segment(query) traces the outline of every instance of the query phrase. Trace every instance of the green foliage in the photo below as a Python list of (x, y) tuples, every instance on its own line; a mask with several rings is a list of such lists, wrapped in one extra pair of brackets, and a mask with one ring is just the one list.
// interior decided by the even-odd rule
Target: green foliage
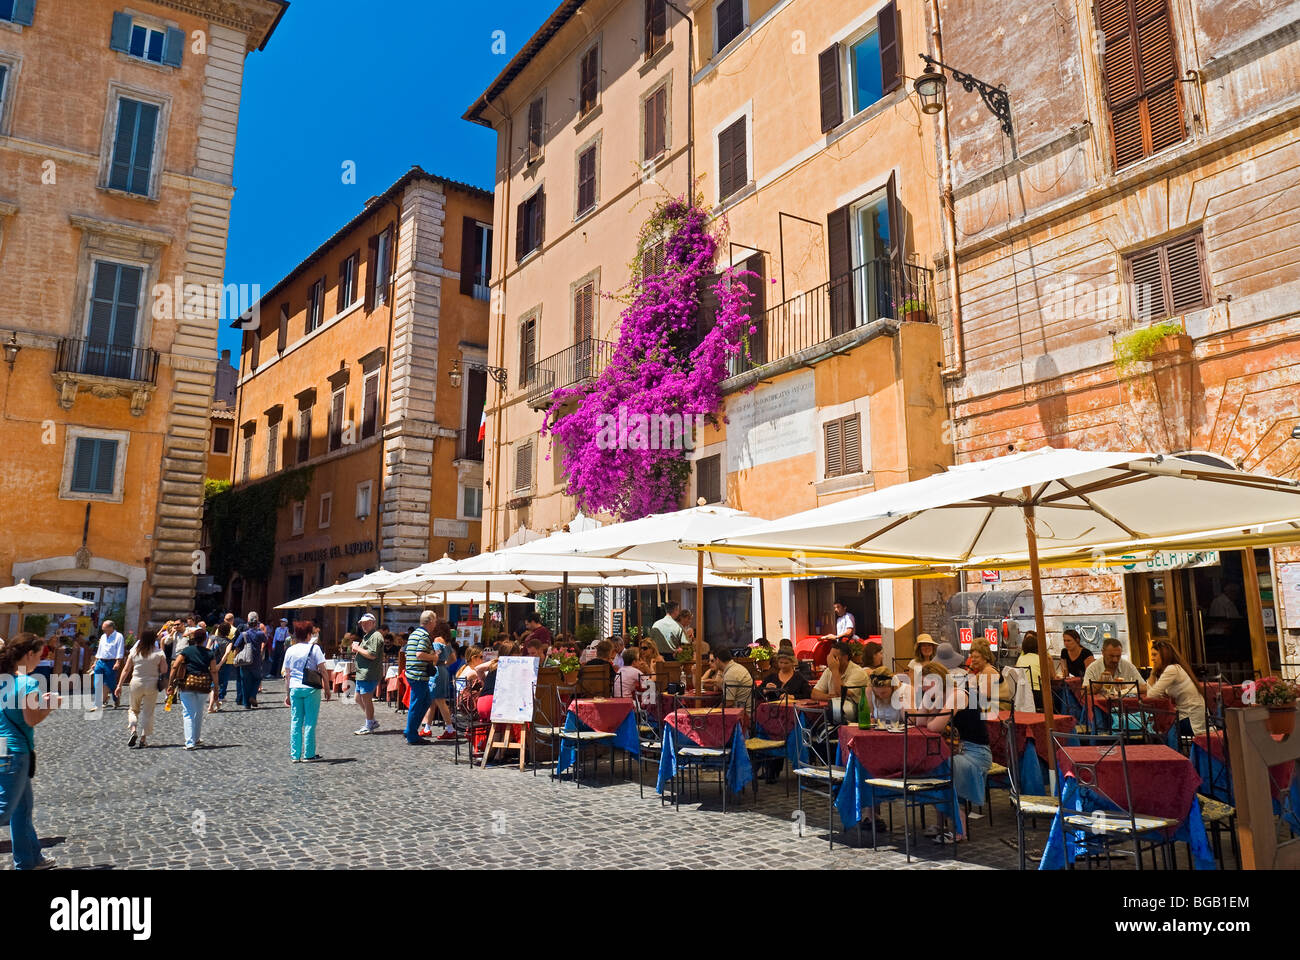
[(574, 654), (566, 654), (559, 659), (559, 666), (561, 673), (568, 674), (576, 672), (579, 668), (579, 657)]
[[(1254, 682), (1253, 687), (1253, 703), (1262, 706), (1284, 708), (1290, 707), (1294, 709), (1297, 699), (1300, 695), (1300, 685), (1280, 677), (1266, 677)], [(1252, 702), (1248, 698), (1246, 702)]]
[(305, 499), (310, 491), (313, 468), (302, 468), (283, 472), (254, 484), (236, 489), (227, 484), (220, 490), (221, 481), (205, 481), (205, 518), (210, 530), (211, 553), (209, 571), (217, 584), (225, 584), (235, 571), (246, 579), (265, 581), (273, 570), (278, 511), (293, 501)]
[(214, 497), (223, 493), (231, 489), (232, 485), (230, 481), (209, 478), (205, 478), (204, 483), (204, 496), (205, 504)]
[(25, 615), (22, 631), (32, 633), (39, 637), (44, 637), (48, 628), (51, 616), (44, 614)]
[(1169, 320), (1134, 330), (1114, 339), (1113, 348), (1116, 367), (1122, 370), (1149, 359), (1157, 346), (1165, 337), (1182, 333), (1183, 329), (1178, 321)]
[(750, 657), (755, 663), (766, 662), (770, 661), (772, 654), (768, 648), (760, 647), (754, 647), (750, 649)]
[(575, 633), (575, 638), (581, 647), (585, 647), (597, 641), (598, 637), (598, 633), (595, 627), (591, 625), (583, 625), (576, 628)]

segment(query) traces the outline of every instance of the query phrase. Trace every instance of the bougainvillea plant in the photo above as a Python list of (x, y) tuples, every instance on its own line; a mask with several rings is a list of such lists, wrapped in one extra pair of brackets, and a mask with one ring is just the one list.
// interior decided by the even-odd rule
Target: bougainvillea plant
[(563, 451), (568, 493), (585, 513), (607, 512), (624, 521), (678, 509), (691, 473), (683, 443), (664, 442), (646, 423), (716, 424), (723, 405), (721, 383), (728, 377), (729, 360), (747, 354), (749, 337), (758, 331), (750, 315), (751, 294), (746, 271), (726, 270), (715, 283), (716, 319), (701, 338), (696, 329), (703, 283), (712, 276), (719, 243), (701, 202), (678, 197), (660, 202), (642, 230), (639, 255), (650, 241), (664, 240), (662, 272), (643, 276), (641, 255), (634, 264), (631, 294), (620, 318), (619, 334), (609, 363), (589, 385), (557, 390), (543, 427)]

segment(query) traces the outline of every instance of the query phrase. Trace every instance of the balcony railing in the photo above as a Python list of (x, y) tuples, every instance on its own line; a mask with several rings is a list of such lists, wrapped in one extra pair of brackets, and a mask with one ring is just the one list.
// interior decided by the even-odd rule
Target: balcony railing
[(477, 426), (470, 429), (460, 429), (457, 434), (457, 444), (456, 459), (461, 460), (482, 462), (484, 458), (483, 448), (484, 444), (478, 438), (480, 433)]
[(527, 389), (527, 401), (534, 406), (547, 406), (555, 390), (573, 386), (594, 378), (605, 368), (612, 356), (614, 346), (613, 342), (588, 338), (536, 363), (529, 369), (525, 382)]
[(64, 338), (59, 343), (56, 362), (56, 371), (62, 373), (73, 373), (141, 383), (157, 384), (158, 352), (148, 348), (126, 347), (98, 341)]
[(901, 264), (891, 259), (876, 259), (858, 266), (849, 273), (833, 279), (767, 310), (758, 326), (758, 332), (750, 337), (750, 359), (734, 358), (729, 366), (732, 375), (791, 356), (877, 320), (928, 320), (933, 303), (931, 291), (932, 270), (912, 264)]

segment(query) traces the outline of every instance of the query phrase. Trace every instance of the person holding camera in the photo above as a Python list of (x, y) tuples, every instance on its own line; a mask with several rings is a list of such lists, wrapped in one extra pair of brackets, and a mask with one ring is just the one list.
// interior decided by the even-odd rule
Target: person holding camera
[(0, 714), (0, 743), (5, 747), (0, 756), (0, 827), (9, 826), (14, 864), (16, 870), (39, 870), (54, 867), (54, 860), (42, 857), (33, 817), (34, 801), (32, 783), (36, 769), (34, 728), (61, 704), (62, 698), (48, 692), (41, 696), (39, 682), (31, 675), (40, 662), (44, 641), (30, 633), (21, 633), (0, 647)]

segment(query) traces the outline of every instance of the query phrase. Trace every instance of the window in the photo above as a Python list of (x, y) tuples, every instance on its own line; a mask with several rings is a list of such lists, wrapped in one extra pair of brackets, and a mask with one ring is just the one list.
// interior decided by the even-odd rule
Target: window
[(539, 188), (533, 195), (518, 205), (517, 212), (517, 240), (516, 258), (519, 262), (542, 245), (544, 234), (544, 210), (545, 200), (543, 188)]
[(519, 385), (522, 387), (530, 385), (533, 379), (537, 355), (537, 317), (531, 317), (520, 323), (520, 342)]
[(747, 124), (746, 117), (742, 117), (718, 134), (719, 192), (719, 202), (724, 201), (745, 187), (749, 181), (747, 149)]
[(482, 519), (482, 488), (475, 486), (467, 486), (463, 488), (463, 505), (462, 516), (467, 519)]
[(368, 480), (358, 484), (356, 488), (356, 517), (363, 519), (369, 516), (372, 511), (372, 489), (373, 481)]
[(597, 200), (597, 166), (598, 146), (594, 144), (579, 154), (578, 163), (577, 215), (581, 216), (595, 207)]
[(365, 376), (363, 388), (363, 417), (361, 434), (362, 438), (368, 438), (374, 436), (377, 430), (378, 420), (378, 393), (380, 373), (379, 369)]
[(644, 249), (642, 261), (642, 279), (657, 276), (664, 272), (666, 243), (663, 239)]
[(298, 415), (297, 462), (302, 463), (310, 459), (310, 455), (312, 420), (312, 410), (310, 406), (299, 410)]
[(844, 120), (845, 86), (848, 92), (849, 115), (855, 115), (869, 107), (900, 86), (902, 82), (897, 6), (891, 1), (881, 9), (874, 23), (847, 43), (836, 43), (822, 52), (819, 58), (819, 76), (821, 127), (823, 132), (830, 132)]
[(388, 229), (370, 239), (370, 269), (368, 279), (368, 299), (372, 307), (387, 302), (391, 268), (392, 230)]
[(258, 367), (260, 359), (260, 331), (255, 329), (246, 331), (245, 335), (248, 339), (248, 350), (250, 357), (250, 369), (255, 371)]
[(579, 86), (579, 117), (584, 116), (596, 107), (599, 97), (600, 49), (598, 44), (591, 47), (583, 56), (580, 61)]
[(1124, 260), (1126, 278), (1132, 292), (1134, 314), (1139, 321), (1159, 320), (1207, 307), (1210, 301), (1205, 260), (1203, 233), (1197, 231), (1129, 255)]
[(825, 475), (826, 479), (862, 472), (862, 464), (860, 430), (860, 414), (855, 414), (829, 421), (824, 424), (825, 458)]
[(242, 482), (247, 483), (251, 477), (251, 465), (252, 443), (254, 435), (253, 429), (245, 428), (244, 433), (242, 453), (241, 476)]
[(1104, 36), (1101, 56), (1107, 109), (1110, 123), (1114, 160), (1117, 170), (1182, 141), (1186, 136), (1181, 107), (1181, 84), (1169, 3), (1165, 0), (1096, 0), (1097, 25)]
[(534, 447), (534, 442), (530, 438), (528, 441), (517, 444), (515, 448), (515, 480), (513, 492), (517, 494), (526, 494), (531, 492), (533, 483)]
[(122, 97), (118, 101), (118, 108), (108, 180), (109, 188), (141, 196), (151, 195), (151, 176), (160, 109), (157, 105)]
[(305, 501), (295, 501), (292, 505), (292, 534), (299, 535), (303, 533), (305, 528)]
[(722, 501), (721, 454), (699, 459), (696, 465), (696, 491), (697, 499), (702, 498), (707, 503), (716, 503)]
[(892, 226), (899, 221), (895, 178), (891, 175), (884, 188), (831, 212), (827, 218), (828, 261), (830, 277), (830, 318), (832, 335), (839, 335), (853, 328), (883, 317), (894, 317), (906, 297), (906, 292), (896, 290), (905, 275), (903, 253), (898, 232)]
[(321, 493), (319, 505), (318, 526), (321, 529), (325, 529), (330, 526), (332, 511), (332, 492)]
[(668, 88), (665, 83), (643, 100), (643, 161), (648, 162), (658, 159), (667, 150)]
[[(595, 287), (594, 281), (587, 281), (582, 283), (575, 288), (573, 302), (574, 344), (581, 346), (593, 337), (594, 319)], [(579, 378), (586, 375), (579, 373)], [(580, 355), (576, 360), (581, 361)]]
[(463, 217), (460, 288), (461, 294), (485, 301), (490, 298), (490, 269), (493, 231), (490, 225), (482, 223), (471, 217)]
[(144, 271), (140, 267), (105, 261), (95, 261), (86, 332), (86, 342), (80, 373), (120, 379), (131, 379), (138, 318), (143, 295)]
[(358, 253), (353, 253), (340, 263), (336, 303), (336, 312), (341, 313), (354, 303), (356, 296), (356, 285), (358, 261), (359, 257)]
[(74, 460), (69, 490), (74, 493), (105, 495), (115, 494), (115, 480), (118, 440), (80, 436), (75, 438), (74, 449)]
[(338, 450), (342, 445), (343, 439), (343, 423), (345, 412), (345, 388), (340, 388), (332, 394), (331, 406), (329, 417), (329, 451)]
[(280, 307), (277, 335), (277, 353), (283, 353), (287, 345), (287, 335), (289, 316), (289, 303), (284, 303)]
[(228, 455), (230, 451), (231, 429), (225, 426), (214, 426), (212, 436), (211, 453), (215, 455)]
[[(7, 82), (9, 74), (9, 66), (4, 63), (0, 63), (0, 131), (4, 130), (5, 106), (6, 100)], [(5, 0), (0, 0), (1, 4)]]
[(545, 123), (545, 102), (544, 97), (539, 97), (529, 104), (527, 136), (527, 156), (530, 164), (540, 159), (542, 155)]
[(153, 63), (177, 67), (181, 65), (187, 38), (183, 30), (137, 22), (128, 13), (114, 12), (110, 37), (110, 49)]
[(649, 60), (666, 45), (667, 27), (667, 0), (645, 0), (645, 32), (644, 37), (645, 59)]
[(322, 325), (323, 317), (324, 290), (325, 286), (324, 278), (315, 281), (309, 289), (306, 313), (305, 334), (309, 334)]
[(744, 31), (746, 26), (745, 17), (745, 5), (744, 0), (720, 0), (715, 7), (715, 52), (722, 50)]
[(29, 26), (33, 23), (35, 0), (0, 0), (0, 20), (22, 25)]
[(268, 423), (266, 466), (266, 474), (270, 475), (278, 470), (279, 421)]

